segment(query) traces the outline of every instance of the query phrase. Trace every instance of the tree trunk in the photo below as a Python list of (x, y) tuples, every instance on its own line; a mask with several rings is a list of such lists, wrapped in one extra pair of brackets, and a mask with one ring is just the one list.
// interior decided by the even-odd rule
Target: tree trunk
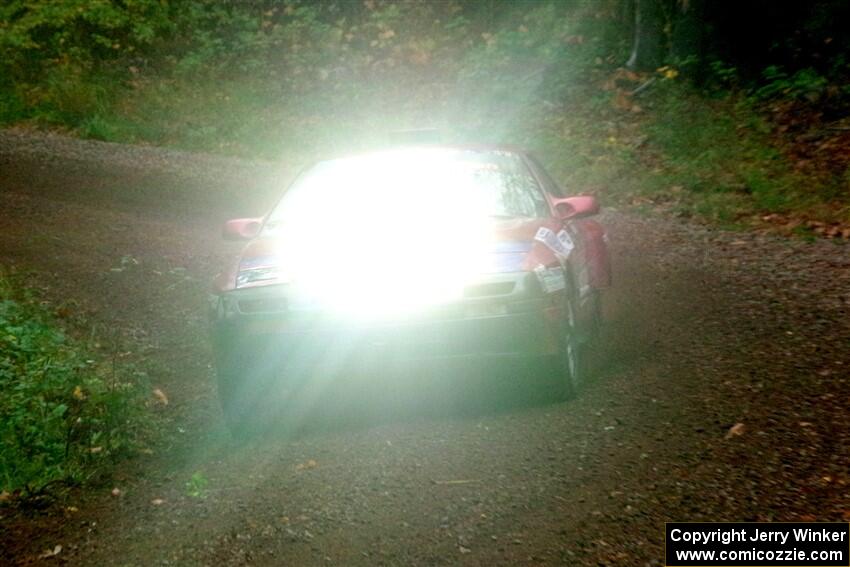
[(663, 60), (664, 50), (664, 15), (661, 0), (635, 0), (635, 26), (633, 50), (629, 59), (626, 64), (628, 68), (636, 70), (652, 70), (660, 66)]
[(704, 0), (676, 0), (674, 7), (671, 40), (671, 53), (675, 63), (684, 74), (692, 79), (697, 79), (702, 75), (701, 71), (704, 63), (705, 41), (704, 10)]

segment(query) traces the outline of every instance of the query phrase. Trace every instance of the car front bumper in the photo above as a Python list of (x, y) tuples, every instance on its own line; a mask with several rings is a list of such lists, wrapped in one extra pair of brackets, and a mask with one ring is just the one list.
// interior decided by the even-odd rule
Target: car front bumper
[(294, 307), (289, 303), (285, 286), (266, 286), (236, 290), (210, 297), (214, 350), (219, 363), (239, 367), (261, 364), (267, 368), (299, 370), (324, 366), (349, 366), (363, 363), (379, 368), (428, 360), (477, 359), (535, 359), (557, 354), (563, 323), (561, 297), (539, 293), (532, 274), (498, 275), (476, 288), (500, 293), (483, 293), (404, 317), (375, 319), (367, 321), (335, 317), (316, 309)]

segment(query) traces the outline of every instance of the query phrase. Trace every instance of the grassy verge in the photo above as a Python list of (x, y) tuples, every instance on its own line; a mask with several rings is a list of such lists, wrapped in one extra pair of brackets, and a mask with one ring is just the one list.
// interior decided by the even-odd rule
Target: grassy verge
[(0, 493), (28, 497), (40, 494), (48, 489), (83, 482), (107, 468), (114, 460), (130, 453), (150, 434), (152, 421), (144, 403), (148, 393), (143, 374), (102, 359), (93, 354), (93, 346), (72, 337), (64, 331), (45, 306), (13, 287), (7, 276), (0, 279)]
[[(774, 144), (771, 135), (771, 126), (745, 96), (730, 94), (717, 98), (708, 98), (692, 92), (687, 86), (670, 82), (655, 85), (654, 90), (630, 103), (639, 112), (619, 108), (618, 128), (609, 135), (599, 153), (604, 156), (601, 167), (591, 171), (591, 181), (608, 187), (611, 198), (621, 203), (660, 210), (679, 216), (702, 219), (730, 228), (759, 224), (763, 215), (774, 213), (811, 216), (837, 222), (850, 221), (848, 202), (839, 202), (827, 188), (812, 184), (810, 176), (794, 169)], [(838, 205), (829, 212), (818, 208), (830, 201)]]

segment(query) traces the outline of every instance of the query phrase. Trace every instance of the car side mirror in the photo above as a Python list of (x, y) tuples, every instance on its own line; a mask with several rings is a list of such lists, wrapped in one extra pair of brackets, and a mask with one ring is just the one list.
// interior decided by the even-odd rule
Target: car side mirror
[(257, 236), (262, 228), (262, 218), (240, 218), (230, 220), (225, 223), (223, 228), (222, 235), (225, 240), (235, 241), (242, 240), (249, 240)]
[(598, 202), (594, 196), (587, 196), (583, 195), (564, 198), (554, 199), (553, 205), (561, 220), (573, 219), (591, 216), (597, 214), (600, 209)]

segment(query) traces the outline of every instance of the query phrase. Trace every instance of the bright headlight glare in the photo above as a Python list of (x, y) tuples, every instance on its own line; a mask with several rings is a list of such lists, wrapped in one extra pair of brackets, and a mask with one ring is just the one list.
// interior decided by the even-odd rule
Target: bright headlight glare
[[(413, 156), (391, 163), (366, 160), (360, 166), (370, 171), (344, 179), (330, 176), (312, 190), (325, 197), (321, 218), (296, 212), (306, 197), (292, 195), (292, 214), (284, 214), (273, 234), (279, 238), (279, 256), (300, 292), (334, 310), (360, 316), (369, 316), (408, 312), (461, 297), (464, 287), (487, 268), (493, 235), (492, 219), (482, 207), (480, 195), (459, 188), (450, 170), (436, 167), (426, 175), (408, 180), (408, 187), (400, 188), (397, 180), (403, 178)], [(370, 179), (368, 185), (357, 179)]]

